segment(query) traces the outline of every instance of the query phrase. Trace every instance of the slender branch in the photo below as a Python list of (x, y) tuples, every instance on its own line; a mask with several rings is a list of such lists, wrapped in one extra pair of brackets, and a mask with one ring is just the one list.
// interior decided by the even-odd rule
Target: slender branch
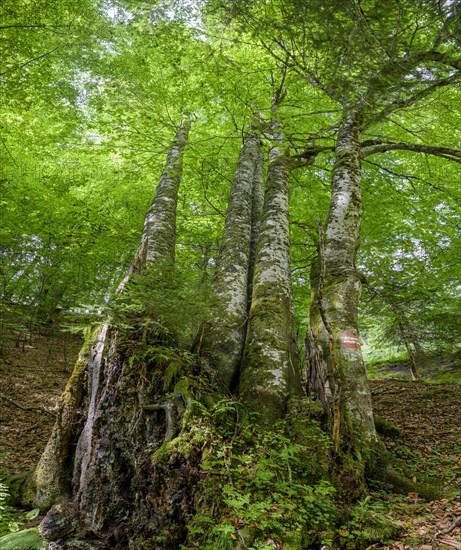
[(384, 64), (379, 74), (383, 76), (395, 74), (397, 72), (404, 74), (413, 69), (417, 68), (421, 63), (428, 62), (433, 62), (442, 64), (456, 69), (461, 72), (461, 59), (452, 58), (447, 54), (435, 50), (429, 51), (421, 52), (406, 56), (404, 59), (398, 60), (393, 59)]
[(461, 205), (461, 200), (459, 197), (455, 196), (446, 188), (440, 185), (435, 184), (429, 181), (419, 177), (413, 175), (401, 173), (396, 172), (378, 163), (376, 163), (368, 159), (365, 159), (364, 162), (375, 167), (384, 172), (389, 174), (392, 176), (406, 180), (412, 185), (413, 189), (415, 189), (414, 182), (422, 183), (428, 186), (432, 189), (443, 193), (456, 203), (457, 205)]
[(0, 30), (13, 29), (11, 28), (32, 29), (42, 29), (54, 31), (55, 28), (61, 28), (66, 26), (64, 25), (59, 25), (51, 27), (44, 25), (40, 24), (34, 25), (25, 25), (17, 24), (15, 25), (8, 25), (0, 26)]
[(449, 527), (441, 531), (440, 534), (444, 535), (447, 534), (451, 533), (455, 528), (461, 526), (461, 516), (460, 516), (456, 518)]
[(52, 411), (51, 411), (40, 406), (29, 406), (23, 405), (14, 400), (6, 395), (2, 393), (0, 393), (0, 399), (4, 400), (18, 408), (25, 411), (39, 411), (52, 416), (56, 416), (56, 412)]
[(361, 145), (366, 145), (362, 150), (362, 157), (364, 157), (393, 150), (404, 150), (428, 154), (437, 156), (456, 162), (461, 163), (461, 150), (459, 150), (443, 147), (437, 147), (418, 144), (399, 143), (391, 142), (381, 142), (377, 141), (375, 145), (369, 146), (367, 145), (373, 140), (368, 140)]
[(0, 75), (1, 76), (15, 70), (19, 70), (25, 67), (31, 63), (35, 61), (38, 61), (51, 54), (58, 49), (59, 49), (59, 45), (51, 50), (29, 60), (21, 65), (17, 67), (14, 67), (5, 71), (3, 71)]
[(456, 59), (445, 53), (434, 50), (434, 51), (423, 52), (414, 56), (415, 62), (418, 63), (422, 61), (431, 61), (443, 64), (454, 68), (461, 72), (461, 59)]
[(11, 152), (6, 143), (3, 139), (0, 138), (0, 139), (8, 154), (12, 160), (15, 166), (18, 167), (19, 167), (14, 157)]
[(370, 123), (374, 124), (382, 120), (395, 111), (409, 107), (419, 101), (430, 95), (436, 90), (442, 87), (448, 86), (460, 80), (461, 76), (461, 71), (457, 71), (456, 73), (446, 78), (433, 83), (425, 88), (405, 99), (398, 99), (392, 102), (386, 107), (374, 116), (371, 119)]

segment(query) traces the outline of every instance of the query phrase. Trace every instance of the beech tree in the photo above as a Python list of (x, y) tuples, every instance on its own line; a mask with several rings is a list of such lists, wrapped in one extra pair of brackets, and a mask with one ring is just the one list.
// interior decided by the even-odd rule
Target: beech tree
[[(348, 449), (354, 453), (372, 449), (377, 441), (359, 336), (358, 309), (362, 283), (355, 263), (359, 246), (362, 205), (360, 180), (362, 157), (395, 150), (404, 150), (437, 155), (455, 161), (459, 155), (458, 150), (411, 143), (395, 143), (383, 137), (367, 137), (376, 127), (379, 134), (384, 123), (396, 112), (409, 108), (445, 87), (455, 85), (460, 79), (459, 60), (451, 42), (445, 43), (439, 13), (426, 4), (416, 8), (407, 4), (402, 12), (402, 4), (379, 6), (375, 3), (341, 6), (321, 6), (316, 3), (276, 3), (256, 2), (250, 5), (234, 2), (232, 15), (243, 30), (244, 26), (277, 61), (284, 64), (339, 105), (342, 112), (336, 124), (337, 136), (334, 147), (335, 161), (332, 173), (331, 202), (325, 226), (321, 231), (319, 282), (313, 308), (321, 314), (312, 314), (312, 334), (323, 350), (324, 363), (320, 370), (322, 380), (312, 386), (320, 400), (327, 403), (335, 452)], [(328, 42), (321, 38), (328, 35)]]
[[(380, 219), (380, 204), (389, 199), (385, 184), (413, 199), (412, 186), (437, 185), (453, 197), (425, 197), (421, 210), (440, 212), (430, 222), (432, 228), (457, 217), (460, 151), (457, 147), (458, 131), (440, 133), (435, 120), (439, 104), (456, 111), (446, 124), (454, 129), (459, 120), (460, 53), (454, 34), (458, 22), (449, 4), (398, 2), (330, 5), (320, 2), (255, 2), (205, 3), (203, 11), (187, 3), (154, 6), (121, 2), (99, 16), (114, 31), (101, 41), (98, 62), (73, 66), (67, 77), (76, 79), (73, 131), (83, 149), (77, 155), (57, 144), (45, 122), (37, 127), (34, 148), (47, 136), (48, 147), (40, 156), (43, 162), (50, 149), (58, 159), (101, 161), (105, 173), (96, 179), (90, 169), (69, 186), (69, 196), (77, 197), (76, 211), (94, 194), (97, 217), (115, 241), (90, 242), (103, 231), (96, 223), (88, 225), (84, 252), (95, 257), (92, 270), (108, 274), (98, 293), (113, 302), (115, 314), (98, 325), (87, 339), (62, 398), (56, 424), (40, 462), (25, 489), (24, 500), (49, 511), (40, 530), (58, 548), (85, 546), (91, 548), (227, 547), (289, 544), (300, 549), (323, 541), (315, 525), (332, 520), (334, 487), (342, 500), (357, 500), (366, 490), (366, 479), (391, 474), (383, 446), (376, 434), (359, 333), (359, 308), (362, 285), (390, 272), (399, 247), (395, 226), (407, 241), (411, 232), (398, 213), (399, 223)], [(195, 295), (205, 291), (209, 271), (214, 270), (208, 307), (190, 353), (158, 311), (148, 310), (149, 297), (172, 287), (178, 269), (191, 281), (198, 274)], [(8, 209), (8, 241), (4, 256), (10, 258), (25, 239), (42, 243), (45, 232), (37, 222), (21, 236), (16, 234), (17, 211)], [(9, 202), (35, 186), (13, 172), (20, 139), (3, 152), (9, 163)], [(23, 277), (22, 267), (11, 262), (4, 277), (10, 302), (22, 302), (14, 284)], [(458, 244), (457, 232), (439, 229), (438, 243)], [(187, 302), (179, 292), (171, 312), (182, 320)], [(253, 517), (247, 510), (250, 501), (259, 499), (262, 486), (267, 494)], [(431, 175), (427, 162), (438, 168), (449, 164), (449, 178)], [(306, 329), (306, 369), (302, 369), (300, 325)], [(57, 262), (51, 280), (71, 271), (64, 262)], [(287, 523), (269, 519), (274, 510), (287, 513)], [(375, 247), (376, 237), (384, 228), (388, 243)], [(160, 181), (142, 225), (154, 181)], [(135, 308), (130, 300), (137, 288), (143, 291)], [(417, 263), (420, 248), (406, 252)], [(458, 272), (452, 271), (453, 286), (460, 285)], [(39, 203), (29, 214), (47, 212)], [(426, 156), (416, 167), (415, 155)], [(54, 176), (64, 186), (65, 174)], [(132, 212), (132, 226), (124, 225)], [(119, 302), (127, 307), (117, 314)]]
[(229, 201), (222, 241), (213, 282), (214, 296), (209, 325), (205, 330), (203, 345), (212, 358), (222, 382), (230, 389), (235, 384), (240, 367), (246, 334), (248, 313), (251, 302), (250, 284), (253, 278), (256, 242), (260, 224), (264, 193), (263, 174), (263, 164), (264, 160), (259, 137), (252, 127), (245, 136), (236, 171)]
[[(117, 390), (111, 398), (104, 395), (113, 393), (114, 376), (121, 376), (116, 371), (123, 367), (123, 362), (118, 359), (117, 332), (107, 323), (97, 329), (92, 341), (83, 349), (61, 400), (60, 413), (53, 432), (34, 475), (32, 486), (34, 504), (41, 508), (47, 508), (70, 491), (77, 494), (83, 508), (90, 515), (90, 508), (96, 510), (98, 506), (97, 494), (101, 499), (100, 503), (108, 507), (107, 495), (102, 494), (101, 477), (96, 483), (93, 476), (100, 476), (99, 466), (89, 464), (100, 459), (102, 445), (108, 445), (113, 436), (99, 433), (99, 429), (108, 430), (104, 419), (99, 427), (94, 423), (98, 417), (104, 418), (106, 407), (114, 407), (113, 398), (119, 398)], [(155, 262), (161, 266), (170, 266), (174, 260), (176, 202), (182, 169), (182, 156), (190, 128), (190, 121), (186, 116), (180, 124), (171, 148), (150, 209), (146, 216), (140, 244), (127, 275), (118, 288), (120, 293), (132, 274), (141, 273)], [(78, 415), (86, 397), (86, 411), (84, 424), (78, 433)], [(72, 479), (69, 469), (71, 463), (73, 467)], [(120, 498), (120, 495), (113, 494), (111, 498)], [(107, 486), (112, 493), (115, 488)], [(101, 512), (104, 521), (106, 512)]]
[(289, 160), (283, 148), (283, 126), (277, 118), (277, 108), (280, 97), (279, 93), (274, 97), (270, 127), (272, 140), (269, 156), (269, 165), (267, 177), (267, 184), (260, 228), (256, 244), (255, 267), (253, 277), (251, 306), (249, 311), (248, 330), (243, 355), (242, 370), (239, 387), (242, 400), (250, 409), (261, 414), (265, 422), (271, 423), (282, 417), (286, 409), (287, 397), (298, 392), (299, 374), (291, 287), (289, 245), (290, 241), (288, 204)]

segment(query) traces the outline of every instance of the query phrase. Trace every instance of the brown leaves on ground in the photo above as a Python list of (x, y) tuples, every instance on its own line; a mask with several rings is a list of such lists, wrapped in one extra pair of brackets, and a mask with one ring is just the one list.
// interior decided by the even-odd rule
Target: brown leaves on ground
[[(423, 474), (442, 481), (450, 488), (453, 495), (461, 487), (461, 389), (459, 385), (438, 385), (404, 381), (388, 380), (370, 381), (373, 399), (375, 416), (391, 422), (399, 427), (405, 436), (403, 441), (385, 438), (386, 445), (399, 457), (405, 461), (405, 465), (413, 474), (416, 479)], [(426, 503), (417, 494), (411, 493), (404, 497), (391, 497), (392, 503), (390, 516), (404, 526), (404, 530), (399, 540), (387, 545), (376, 544), (369, 547), (393, 550), (408, 550), (413, 549), (430, 550), (461, 549), (461, 496), (450, 497)]]
[(80, 338), (70, 334), (61, 333), (56, 331), (45, 335), (27, 335), (27, 341), (11, 339), (0, 359), (0, 472), (12, 475), (25, 473), (36, 465), (50, 434), (55, 418), (52, 414), (46, 414), (56, 410), (58, 400), (70, 375), (82, 342)]

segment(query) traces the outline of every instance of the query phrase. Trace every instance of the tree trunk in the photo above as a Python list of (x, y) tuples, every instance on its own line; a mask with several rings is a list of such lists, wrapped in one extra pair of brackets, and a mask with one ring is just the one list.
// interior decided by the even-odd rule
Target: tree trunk
[(174, 264), (176, 240), (176, 215), (178, 194), (182, 173), (182, 162), (184, 149), (187, 143), (191, 122), (190, 117), (186, 114), (181, 122), (167, 156), (166, 164), (160, 178), (152, 204), (145, 218), (141, 241), (130, 269), (130, 273), (142, 273), (144, 266), (156, 262), (164, 262), (170, 265)]
[[(154, 396), (148, 374), (129, 364), (131, 346), (137, 346), (136, 338), (128, 333), (122, 335), (106, 324), (97, 329), (82, 351), (62, 398), (57, 421), (47, 446), (35, 471), (27, 498), (40, 508), (45, 509), (60, 501), (72, 497), (72, 508), (82, 515), (86, 531), (97, 532), (111, 523), (120, 523), (137, 508), (134, 476), (140, 476), (148, 460), (147, 449), (159, 447), (174, 431), (172, 418), (180, 415), (183, 408), (176, 394), (171, 399), (172, 403), (152, 403)], [(181, 175), (182, 158), (191, 122), (185, 117), (176, 134), (150, 210), (146, 216), (140, 245), (127, 275), (119, 288), (120, 292), (132, 273), (142, 273), (146, 265), (153, 262), (170, 265), (174, 262), (176, 205)], [(51, 512), (45, 522), (48, 526), (45, 530), (48, 538), (59, 538), (62, 534), (50, 518), (54, 517)], [(142, 345), (153, 345), (150, 334), (144, 334)]]
[(288, 199), (289, 169), (288, 159), (283, 150), (283, 130), (280, 122), (272, 122), (274, 142), (269, 154), (269, 166), (261, 225), (257, 242), (251, 304), (240, 381), (240, 394), (243, 402), (250, 411), (259, 413), (262, 424), (270, 424), (283, 416), (286, 408), (287, 398), (294, 387), (299, 388), (300, 384), (297, 371), (298, 363), (292, 297), (289, 248), (290, 244)]
[(338, 137), (332, 181), (332, 197), (324, 237), (320, 234), (320, 264), (315, 303), (311, 323), (312, 332), (323, 350), (325, 372), (321, 374), (322, 383), (317, 383), (317, 388), (324, 388), (324, 395), (317, 396), (326, 403), (329, 412), (335, 452), (344, 451), (361, 452), (376, 440), (370, 393), (360, 346), (358, 326), (358, 307), (361, 290), (361, 282), (355, 264), (359, 244), (361, 211), (360, 170), (360, 114), (350, 110), (345, 115)]
[[(417, 347), (411, 340), (407, 329), (406, 322), (401, 316), (398, 321), (398, 326), (401, 337), (403, 341), (409, 357), (410, 365), (410, 373), (414, 382), (419, 379), (419, 377), (416, 355), (416, 351)], [(421, 349), (418, 343), (419, 351)], [(414, 347), (413, 349), (412, 344)]]
[(252, 278), (255, 242), (261, 216), (263, 197), (263, 156), (259, 138), (252, 129), (244, 140), (232, 186), (227, 212), (222, 242), (213, 283), (213, 301), (210, 313), (210, 321), (206, 327), (202, 345), (217, 371), (219, 380), (229, 389), (234, 388), (240, 367), (245, 337), (250, 297), (248, 288)]
[[(96, 350), (100, 344), (101, 336), (105, 337), (105, 330), (98, 329), (87, 340), (79, 355), (71, 376), (61, 397), (58, 415), (52, 433), (38, 464), (32, 476), (31, 482), (25, 492), (23, 499), (25, 504), (45, 510), (51, 507), (53, 503), (70, 496), (71, 492), (72, 452), (71, 450), (76, 441), (76, 436), (80, 422), (81, 408), (83, 400), (86, 371), (96, 368), (95, 364), (101, 359)], [(93, 349), (91, 343), (97, 341)]]

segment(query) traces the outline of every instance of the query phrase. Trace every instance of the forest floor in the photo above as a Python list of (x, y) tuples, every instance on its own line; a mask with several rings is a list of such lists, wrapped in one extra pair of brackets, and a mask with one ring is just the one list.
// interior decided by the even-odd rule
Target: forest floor
[[(370, 380), (375, 415), (398, 426), (403, 434), (400, 438), (385, 438), (385, 443), (412, 473), (416, 480), (431, 478), (442, 480), (449, 489), (445, 497), (429, 502), (424, 500), (416, 493), (401, 495), (378, 492), (371, 494), (371, 511), (374, 507), (402, 525), (402, 531), (398, 540), (374, 544), (368, 549), (408, 550), (412, 549), (431, 550), (461, 550), (461, 389), (458, 384), (441, 384), (395, 379), (395, 371), (388, 369), (389, 379)], [(77, 336), (55, 332), (42, 336), (35, 336), (26, 343), (21, 342), (18, 347), (11, 341), (0, 360), (0, 474), (9, 476), (24, 473), (36, 464), (50, 434), (59, 397), (68, 379), (82, 342)], [(461, 368), (456, 376), (461, 383)], [(380, 376), (387, 376), (382, 370)]]

